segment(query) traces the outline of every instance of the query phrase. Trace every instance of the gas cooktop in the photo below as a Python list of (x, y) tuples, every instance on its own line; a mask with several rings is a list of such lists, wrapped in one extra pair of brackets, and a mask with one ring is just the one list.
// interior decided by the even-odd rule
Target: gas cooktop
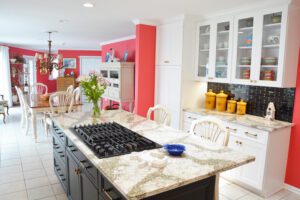
[(115, 122), (110, 123), (106, 123), (87, 125), (82, 125), (76, 126), (71, 129), (76, 135), (90, 147), (99, 158), (104, 158), (126, 154), (133, 152), (138, 152), (140, 151), (161, 148), (162, 146), (150, 140), (127, 128)]

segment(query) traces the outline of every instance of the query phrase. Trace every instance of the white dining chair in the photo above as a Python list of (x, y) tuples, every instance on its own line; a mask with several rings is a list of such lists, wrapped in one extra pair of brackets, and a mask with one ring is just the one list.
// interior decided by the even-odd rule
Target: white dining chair
[(50, 95), (49, 100), (49, 102), (51, 113), (47, 113), (43, 116), (45, 116), (44, 121), (44, 126), (46, 134), (48, 135), (48, 133), (52, 124), (52, 122), (49, 115), (52, 114), (58, 113), (62, 113), (71, 112), (72, 110), (73, 105), (74, 101), (74, 97), (72, 93), (71, 94), (67, 92), (63, 91), (59, 91), (61, 92), (56, 92)]
[[(190, 129), (190, 133), (200, 137), (201, 139), (205, 140), (225, 146), (229, 145), (228, 144), (229, 138), (229, 131), (223, 126), (221, 121), (215, 118), (211, 117), (203, 117), (202, 119), (196, 120), (193, 121)], [(220, 173), (216, 174), (215, 189), (214, 199), (217, 200), (219, 199), (219, 181)]]
[(68, 86), (68, 87), (66, 91), (67, 93), (72, 94), (73, 90), (74, 90), (74, 86), (72, 85)]
[(77, 102), (79, 102), (80, 101), (81, 89), (82, 88), (78, 87), (77, 88), (73, 90), (74, 101)]
[(18, 97), (20, 103), (21, 111), (21, 129), (24, 125), (24, 122), (25, 114), (23, 102), (21, 98), (22, 98), (20, 92), (20, 88), (17, 86), (15, 86), (15, 87)]
[(151, 116), (153, 112), (154, 120), (158, 123), (163, 124), (169, 126), (170, 126), (171, 119), (171, 115), (167, 108), (161, 105), (155, 105), (154, 107), (150, 107), (147, 113), (147, 118), (151, 120)]
[(23, 127), (24, 122), (25, 124), (25, 135), (28, 135), (29, 126), (29, 122), (31, 115), (29, 108), (28, 102), (25, 99), (25, 97), (21, 89), (17, 87), (16, 88), (19, 98), (22, 109), (22, 115), (23, 115), (21, 119), (21, 126)]
[(30, 94), (46, 94), (48, 93), (48, 89), (47, 85), (46, 85), (42, 83), (37, 83), (30, 86)]

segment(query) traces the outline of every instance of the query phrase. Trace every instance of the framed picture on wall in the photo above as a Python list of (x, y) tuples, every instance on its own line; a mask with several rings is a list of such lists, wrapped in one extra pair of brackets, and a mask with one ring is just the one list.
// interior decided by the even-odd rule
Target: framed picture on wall
[(76, 58), (63, 58), (63, 65), (65, 69), (76, 69)]

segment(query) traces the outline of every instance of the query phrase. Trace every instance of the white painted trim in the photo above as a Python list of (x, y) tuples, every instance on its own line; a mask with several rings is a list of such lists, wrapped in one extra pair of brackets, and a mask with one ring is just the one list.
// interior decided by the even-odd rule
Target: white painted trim
[(137, 37), (135, 35), (131, 35), (129, 36), (116, 39), (103, 42), (100, 43), (101, 46), (109, 44), (123, 41), (128, 40), (134, 39)]
[(299, 195), (300, 195), (300, 188), (297, 188), (291, 185), (285, 183), (284, 186), (284, 188), (290, 191)]
[(157, 24), (157, 21), (145, 20), (138, 19), (135, 19), (131, 21), (136, 25), (141, 24), (152, 26), (157, 26), (158, 22)]

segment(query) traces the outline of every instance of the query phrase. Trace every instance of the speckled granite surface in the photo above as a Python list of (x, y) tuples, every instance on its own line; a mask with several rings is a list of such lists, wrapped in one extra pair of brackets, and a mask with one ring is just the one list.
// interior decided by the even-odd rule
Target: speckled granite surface
[[(92, 120), (89, 113), (80, 112), (51, 117), (53, 120), (85, 155), (112, 183), (127, 199), (139, 199), (153, 195), (191, 183), (208, 177), (220, 172), (228, 170), (250, 162), (256, 159), (252, 156), (243, 154), (239, 152), (210, 143), (201, 141), (198, 137), (155, 123), (144, 118), (124, 111), (117, 110), (115, 111), (107, 111), (103, 112), (100, 119), (96, 120)], [(114, 157), (102, 159), (97, 158), (93, 152), (71, 132), (68, 128), (80, 124), (98, 123), (114, 121), (160, 144), (171, 143), (180, 143), (186, 145), (187, 151), (180, 157), (171, 157), (161, 149), (157, 149)]]
[(289, 127), (293, 126), (293, 124), (291, 123), (275, 120), (274, 121), (266, 120), (265, 118), (252, 115), (241, 115), (233, 114), (225, 112), (218, 112), (214, 110), (208, 110), (200, 108), (196, 109), (184, 109), (185, 112), (188, 112), (198, 114), (204, 116), (213, 116), (225, 121), (236, 124), (246, 126), (253, 128), (256, 128), (264, 131), (271, 132), (278, 129)]

